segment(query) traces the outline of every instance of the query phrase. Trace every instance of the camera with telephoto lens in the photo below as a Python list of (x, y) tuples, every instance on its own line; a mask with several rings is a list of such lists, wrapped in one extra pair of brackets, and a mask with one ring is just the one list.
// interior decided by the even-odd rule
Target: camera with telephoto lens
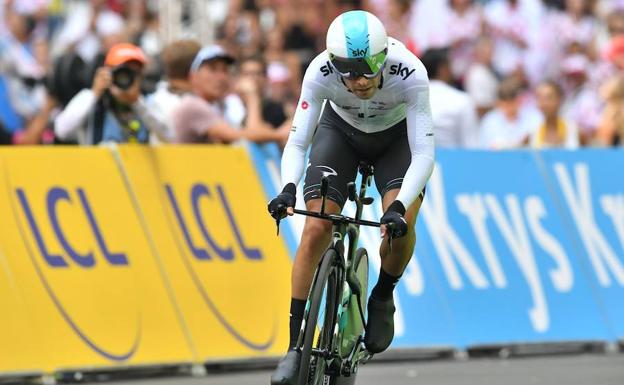
[(112, 81), (114, 85), (123, 90), (127, 90), (131, 87), (135, 80), (137, 75), (137, 72), (131, 68), (126, 66), (120, 66), (113, 69), (112, 74)]

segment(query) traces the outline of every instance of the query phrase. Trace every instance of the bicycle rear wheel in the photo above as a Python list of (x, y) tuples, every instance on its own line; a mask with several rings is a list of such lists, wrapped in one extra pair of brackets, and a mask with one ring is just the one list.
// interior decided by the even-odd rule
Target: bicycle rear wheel
[[(308, 310), (305, 324), (302, 353), (299, 374), (298, 385), (323, 385), (325, 380), (326, 357), (312, 351), (330, 354), (331, 350), (334, 325), (336, 321), (336, 312), (338, 301), (337, 291), (339, 280), (338, 269), (333, 263), (334, 259), (339, 257), (334, 249), (328, 249), (324, 254), (316, 273), (308, 301)], [(321, 305), (325, 299), (324, 312), (320, 313)]]
[[(368, 288), (368, 257), (366, 249), (360, 247), (356, 252), (352, 262), (352, 266), (355, 278), (358, 282), (361, 291), (359, 297), (354, 293), (352, 293), (347, 311), (343, 316), (348, 320), (340, 332), (341, 341), (340, 342), (340, 353), (343, 358), (350, 356), (352, 352), (364, 331), (364, 323), (362, 318), (362, 314), (366, 315), (366, 311)], [(360, 305), (363, 307), (360, 309)]]

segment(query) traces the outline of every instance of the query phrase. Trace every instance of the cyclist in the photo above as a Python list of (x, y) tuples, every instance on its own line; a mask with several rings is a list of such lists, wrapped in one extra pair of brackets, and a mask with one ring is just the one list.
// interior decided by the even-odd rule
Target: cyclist
[[(394, 336), (393, 316), (394, 312), (393, 291), (413, 253), (416, 235), (414, 229), (417, 214), (424, 197), (424, 188), (434, 166), (434, 142), (430, 109), (427, 73), (421, 61), (400, 42), (388, 37), (381, 21), (371, 13), (357, 10), (342, 13), (329, 26), (326, 39), (326, 49), (311, 62), (304, 76), (300, 99), (294, 116), (291, 132), (282, 157), (282, 192), (268, 204), (268, 210), (275, 219), (293, 215), (296, 197), (296, 188), (306, 167), (304, 197), (308, 211), (320, 211), (320, 178), (328, 176), (330, 184), (326, 209), (327, 213), (340, 213), (348, 195), (347, 184), (355, 179), (359, 162), (366, 161), (374, 166), (376, 186), (382, 196), (383, 213), (381, 237), (389, 237), (387, 225), (391, 225), (394, 240), (391, 253), (387, 242), (382, 242), (380, 252), (382, 263), (378, 281), (368, 301), (368, 320), (365, 332), (365, 346), (372, 354), (387, 350)], [(294, 350), (303, 318), (306, 300), (316, 266), (331, 237), (331, 222), (307, 217), (292, 273), (292, 297), (290, 313), (290, 342), (288, 351), (271, 377), (271, 384), (295, 384), (301, 354)], [(312, 146), (307, 168), (304, 157), (311, 142)]]

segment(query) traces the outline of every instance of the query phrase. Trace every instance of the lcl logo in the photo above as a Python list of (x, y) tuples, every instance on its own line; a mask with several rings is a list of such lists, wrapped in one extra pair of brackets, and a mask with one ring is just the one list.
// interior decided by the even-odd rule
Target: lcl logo
[[(189, 223), (183, 215), (177, 198), (171, 185), (166, 184), (165, 189), (171, 205), (176, 217), (177, 222), (183, 235), (188, 248), (196, 259), (202, 261), (214, 259), (212, 252), (225, 261), (230, 261), (234, 260), (234, 252), (231, 246), (223, 247), (218, 245), (210, 233), (199, 207), (200, 198), (215, 199), (210, 189), (204, 184), (196, 183), (191, 188), (190, 195), (190, 199), (193, 210), (193, 216), (196, 224), (209, 248), (198, 246), (191, 237), (189, 230)], [(261, 260), (263, 257), (259, 249), (247, 246), (231, 209), (231, 206), (222, 186), (216, 185), (217, 197), (227, 217), (231, 230), (235, 237), (237, 244), (242, 251), (244, 257), (253, 261)]]
[[(209, 263), (216, 258), (234, 264), (236, 260), (233, 245), (220, 245), (214, 238), (209, 229), (208, 222), (200, 210), (200, 204), (202, 200), (215, 200), (223, 211), (226, 217), (230, 230), (234, 236), (236, 245), (242, 255), (238, 260), (245, 260), (255, 263), (263, 262), (265, 258), (258, 248), (250, 247), (245, 240), (231, 208), (230, 202), (223, 186), (219, 184), (214, 185), (214, 192), (206, 184), (196, 183), (190, 187), (190, 194), (179, 198), (170, 184), (165, 184), (164, 188), (182, 236), (187, 250), (181, 252), (185, 266), (197, 290), (200, 294), (204, 302), (220, 323), (237, 341), (251, 349), (262, 351), (271, 347), (275, 341), (277, 333), (277, 325), (274, 321), (268, 338), (262, 342), (253, 341), (248, 336), (244, 336), (227, 318), (217, 306), (209, 294), (195, 267), (198, 263)], [(192, 210), (192, 218), (186, 218), (181, 208), (181, 203), (189, 204), (189, 197)], [(201, 236), (200, 241), (193, 239), (191, 233), (191, 226), (196, 226)], [(193, 255), (188, 259), (187, 254)], [(190, 261), (195, 260), (195, 265)]]
[[(93, 249), (99, 250), (99, 255), (103, 256), (104, 262), (114, 267), (129, 267), (129, 260), (126, 253), (112, 251), (104, 237), (100, 226), (84, 189), (79, 187), (75, 189), (75, 198), (71, 196), (70, 191), (62, 187), (55, 186), (49, 189), (45, 195), (45, 206), (48, 220), (55, 238), (65, 253), (53, 253), (50, 245), (54, 242), (46, 242), (43, 230), (46, 224), (42, 217), (37, 219), (33, 209), (33, 205), (26, 192), (23, 188), (15, 188), (16, 196), (38, 250), (46, 265), (53, 271), (67, 270), (73, 266), (85, 270), (93, 271), (98, 263)], [(140, 316), (137, 309), (136, 331), (130, 334), (132, 339), (129, 343), (129, 348), (120, 349), (122, 352), (114, 352), (95, 342), (93, 338), (88, 336), (83, 325), (79, 325), (61, 299), (63, 293), (57, 293), (51, 279), (43, 268), (41, 264), (29, 248), (29, 253), (38, 276), (60, 314), (82, 341), (98, 354), (112, 361), (125, 361), (134, 355), (138, 347), (140, 339)], [(95, 245), (88, 251), (79, 251), (70, 243), (66, 234), (71, 228), (63, 229), (59, 217), (58, 207), (61, 202), (65, 202), (73, 210), (80, 210), (88, 223), (91, 232), (95, 240)], [(33, 202), (40, 203), (36, 198)], [(96, 273), (102, 274), (101, 270)]]
[[(78, 265), (85, 268), (94, 267), (96, 263), (93, 251), (89, 251), (81, 255), (68, 241), (63, 230), (60, 225), (57, 210), (57, 206), (59, 202), (64, 201), (71, 204), (72, 200), (67, 190), (60, 187), (52, 187), (47, 194), (46, 205), (48, 216), (54, 232), (58, 241), (68, 256)], [(23, 189), (17, 188), (16, 193), (38, 247), (41, 254), (49, 266), (57, 268), (70, 266), (67, 261), (63, 256), (50, 253), (48, 248), (41, 234), (40, 227), (32, 211), (31, 206)], [(123, 253), (117, 253), (111, 252), (103, 236), (90, 204), (83, 189), (77, 187), (76, 194), (85, 216), (88, 221), (101, 253), (108, 262), (112, 265), (128, 265), (128, 261), (127, 256)]]

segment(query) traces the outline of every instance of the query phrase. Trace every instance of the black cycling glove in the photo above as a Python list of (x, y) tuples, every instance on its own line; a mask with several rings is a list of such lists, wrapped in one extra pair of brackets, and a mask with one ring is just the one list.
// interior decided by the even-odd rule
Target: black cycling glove
[(283, 219), (286, 215), (286, 211), (288, 207), (295, 207), (296, 199), (296, 186), (292, 183), (290, 183), (285, 186), (280, 194), (269, 202), (268, 206), (268, 210), (271, 215), (274, 219)]
[(388, 208), (380, 220), (380, 223), (388, 225), (388, 231), (393, 238), (398, 238), (402, 237), (406, 235), (408, 230), (408, 226), (407, 222), (404, 217), (406, 210), (403, 204), (399, 201), (395, 200)]

